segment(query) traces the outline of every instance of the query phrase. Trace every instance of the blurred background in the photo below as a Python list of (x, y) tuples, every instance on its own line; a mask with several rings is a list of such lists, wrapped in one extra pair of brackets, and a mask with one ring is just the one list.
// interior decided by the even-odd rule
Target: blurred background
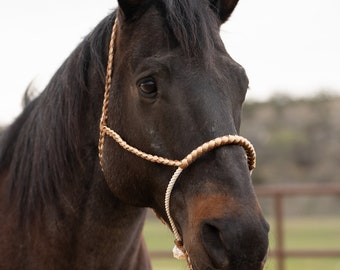
[[(250, 80), (250, 87), (244, 108), (241, 134), (254, 143), (258, 157), (257, 167), (253, 175), (253, 181), (264, 211), (271, 224), (271, 252), (265, 269), (276, 270), (318, 269), (340, 270), (340, 92), (340, 2), (336, 0), (285, 0), (241, 0), (229, 22), (222, 27), (221, 34), (230, 55), (245, 68)], [(11, 123), (21, 110), (22, 97), (27, 86), (32, 82), (35, 88), (41, 90), (58, 67), (89, 31), (118, 5), (115, 1), (72, 0), (33, 0), (29, 1), (18, 0), (0, 2), (0, 129)], [(185, 269), (185, 264), (171, 259), (172, 237), (168, 229), (150, 214), (145, 230), (146, 239), (152, 253), (154, 269)]]

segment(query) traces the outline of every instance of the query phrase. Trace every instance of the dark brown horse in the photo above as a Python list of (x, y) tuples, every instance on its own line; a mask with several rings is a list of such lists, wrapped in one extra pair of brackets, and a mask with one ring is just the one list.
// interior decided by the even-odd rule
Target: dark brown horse
[[(141, 231), (143, 227), (147, 207), (153, 208), (162, 219), (169, 223), (164, 206), (164, 194), (174, 168), (147, 161), (128, 152), (111, 139), (105, 139), (103, 161), (105, 175), (101, 170), (98, 155), (99, 125), (104, 92), (105, 74), (112, 25), (117, 17), (118, 21), (107, 124), (121, 135), (131, 145), (148, 153), (180, 160), (193, 149), (210, 139), (239, 132), (241, 108), (248, 86), (248, 81), (244, 71), (227, 53), (219, 35), (220, 26), (231, 14), (238, 0), (144, 0), (120, 0), (118, 9), (99, 24), (82, 42), (58, 70), (42, 94), (28, 104), (22, 113), (0, 138), (0, 269), (143, 269), (151, 268)], [(222, 269), (235, 270), (258, 270), (262, 268), (268, 245), (268, 227), (255, 196), (243, 148), (236, 145), (227, 145), (208, 152), (183, 171), (172, 192), (170, 211), (194, 270)]]

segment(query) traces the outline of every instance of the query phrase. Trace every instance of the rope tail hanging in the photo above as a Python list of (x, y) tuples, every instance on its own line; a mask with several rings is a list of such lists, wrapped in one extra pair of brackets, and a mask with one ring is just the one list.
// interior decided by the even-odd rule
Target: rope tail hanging
[(102, 114), (100, 122), (100, 133), (98, 146), (100, 166), (104, 172), (103, 155), (105, 137), (108, 136), (114, 140), (124, 149), (139, 157), (148, 161), (165, 165), (177, 167), (177, 168), (170, 180), (165, 195), (165, 208), (168, 219), (175, 238), (174, 257), (181, 259), (186, 258), (189, 268), (192, 269), (189, 256), (185, 248), (181, 237), (171, 216), (170, 209), (170, 199), (173, 188), (182, 171), (186, 168), (202, 155), (218, 147), (231, 144), (242, 146), (244, 148), (250, 172), (252, 172), (256, 165), (256, 156), (254, 146), (245, 138), (238, 135), (227, 135), (213, 139), (203, 144), (195, 149), (184, 158), (181, 160), (173, 160), (146, 153), (130, 145), (122, 139), (120, 135), (107, 126), (107, 119), (109, 99), (109, 93), (111, 88), (113, 67), (114, 54), (114, 50), (116, 38), (116, 34), (118, 27), (118, 20), (116, 17), (112, 30), (109, 51), (106, 75), (105, 90), (102, 109)]

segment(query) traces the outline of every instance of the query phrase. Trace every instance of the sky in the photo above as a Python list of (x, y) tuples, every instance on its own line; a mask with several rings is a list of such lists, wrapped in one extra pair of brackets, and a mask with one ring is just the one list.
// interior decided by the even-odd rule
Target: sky
[[(221, 36), (230, 55), (246, 69), (250, 82), (250, 88), (247, 95), (247, 100), (265, 100), (276, 95), (286, 94), (295, 97), (309, 97), (317, 94), (322, 90), (340, 95), (340, 15), (340, 0), (240, 0), (231, 19), (221, 27)], [(42, 89), (56, 70), (87, 33), (91, 31), (99, 21), (112, 11), (117, 5), (116, 1), (103, 0), (99, 1), (88, 0), (14, 0), (0, 2), (0, 125), (9, 124), (20, 113), (22, 96), (27, 86), (34, 80), (35, 86)]]

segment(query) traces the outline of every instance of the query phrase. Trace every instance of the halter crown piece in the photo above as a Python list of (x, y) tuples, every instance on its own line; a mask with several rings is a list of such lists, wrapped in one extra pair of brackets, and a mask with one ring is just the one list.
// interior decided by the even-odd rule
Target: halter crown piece
[(175, 243), (176, 245), (173, 250), (174, 257), (178, 259), (186, 259), (190, 269), (192, 269), (189, 256), (184, 246), (182, 239), (170, 214), (170, 201), (171, 193), (176, 182), (182, 171), (186, 168), (198, 158), (207, 152), (211, 150), (224, 145), (233, 144), (239, 145), (243, 147), (245, 151), (249, 169), (251, 174), (256, 164), (256, 156), (254, 148), (250, 142), (242, 136), (234, 135), (227, 135), (213, 139), (203, 144), (195, 149), (184, 158), (181, 160), (173, 160), (149, 154), (142, 151), (130, 145), (120, 137), (121, 136), (107, 126), (107, 117), (109, 97), (109, 92), (111, 87), (114, 52), (115, 40), (118, 23), (118, 19), (116, 18), (112, 29), (106, 74), (105, 90), (102, 110), (102, 114), (100, 122), (100, 134), (98, 147), (99, 153), (99, 159), (102, 170), (104, 171), (103, 162), (103, 153), (104, 143), (106, 135), (113, 139), (124, 149), (134, 154), (139, 157), (152, 162), (170, 166), (178, 167), (171, 178), (165, 193), (165, 208), (168, 219), (175, 238)]

